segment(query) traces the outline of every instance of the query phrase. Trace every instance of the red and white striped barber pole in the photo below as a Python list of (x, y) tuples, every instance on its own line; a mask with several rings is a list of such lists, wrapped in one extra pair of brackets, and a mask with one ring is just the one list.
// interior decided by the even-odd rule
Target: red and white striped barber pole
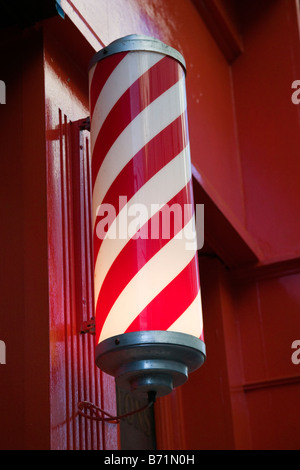
[(96, 314), (96, 363), (102, 370), (115, 377), (118, 386), (141, 395), (151, 391), (162, 397), (187, 380), (188, 374), (201, 366), (205, 359), (200, 289), (188, 135), (185, 84), (185, 62), (180, 53), (156, 39), (138, 35), (130, 35), (115, 41), (97, 53), (92, 59), (89, 72), (92, 164), (95, 316)]

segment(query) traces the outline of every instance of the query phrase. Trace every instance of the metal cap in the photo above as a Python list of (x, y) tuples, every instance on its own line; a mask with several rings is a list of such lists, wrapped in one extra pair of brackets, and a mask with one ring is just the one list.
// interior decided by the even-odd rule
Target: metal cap
[(123, 389), (129, 391), (137, 396), (146, 396), (149, 391), (155, 391), (158, 397), (168, 394), (176, 387), (185, 383), (188, 378), (188, 374), (199, 368), (204, 362), (206, 358), (205, 343), (198, 338), (184, 333), (167, 331), (142, 331), (121, 334), (107, 339), (96, 346), (96, 365), (105, 372), (115, 377), (117, 386)]
[(172, 47), (167, 45), (161, 41), (156, 38), (151, 37), (144, 35), (131, 34), (124, 37), (118, 39), (114, 41), (96, 53), (92, 58), (89, 65), (89, 70), (95, 64), (101, 60), (114, 54), (127, 51), (150, 51), (160, 53), (171, 57), (178, 61), (184, 69), (186, 73), (186, 64), (182, 54)]

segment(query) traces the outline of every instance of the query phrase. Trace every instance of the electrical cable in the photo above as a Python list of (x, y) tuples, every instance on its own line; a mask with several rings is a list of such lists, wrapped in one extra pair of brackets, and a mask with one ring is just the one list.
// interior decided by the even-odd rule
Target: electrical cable
[[(114, 424), (119, 424), (120, 420), (137, 413), (144, 411), (149, 408), (155, 403), (156, 397), (156, 391), (148, 391), (148, 403), (142, 407), (122, 415), (114, 416), (92, 403), (87, 401), (83, 401), (78, 403), (78, 414), (88, 419), (99, 421), (110, 422)], [(84, 410), (89, 409), (92, 414), (87, 414)], [(109, 417), (99, 416), (99, 412), (103, 415), (105, 415)], [(92, 415), (94, 412), (95, 416)]]

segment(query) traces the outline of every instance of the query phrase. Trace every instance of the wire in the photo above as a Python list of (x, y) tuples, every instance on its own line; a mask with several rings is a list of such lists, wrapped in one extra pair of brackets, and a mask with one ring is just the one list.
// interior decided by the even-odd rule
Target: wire
[[(148, 403), (142, 407), (122, 415), (114, 416), (92, 403), (87, 401), (83, 401), (78, 403), (78, 414), (88, 419), (99, 421), (110, 422), (114, 424), (119, 424), (120, 420), (137, 413), (144, 411), (149, 408), (155, 403), (156, 397), (156, 391), (148, 391)], [(83, 410), (90, 409), (91, 414), (88, 414)], [(100, 413), (109, 417), (105, 417), (98, 414)]]

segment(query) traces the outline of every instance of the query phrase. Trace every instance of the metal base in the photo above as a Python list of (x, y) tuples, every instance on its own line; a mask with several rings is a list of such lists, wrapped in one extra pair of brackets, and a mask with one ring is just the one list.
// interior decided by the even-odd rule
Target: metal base
[(117, 386), (138, 396), (145, 396), (150, 391), (155, 391), (158, 397), (168, 394), (176, 387), (181, 385), (187, 381), (188, 373), (192, 372), (200, 367), (206, 359), (205, 345), (203, 341), (191, 335), (167, 331), (144, 331), (123, 334), (109, 338), (98, 344), (96, 348), (96, 365), (105, 372), (115, 377)]

